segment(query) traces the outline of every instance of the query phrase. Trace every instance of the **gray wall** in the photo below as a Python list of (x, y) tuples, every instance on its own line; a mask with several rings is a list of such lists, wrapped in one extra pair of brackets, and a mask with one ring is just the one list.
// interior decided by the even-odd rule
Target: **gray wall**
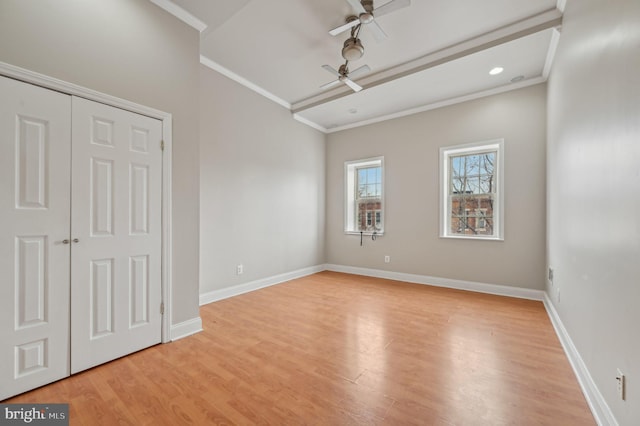
[[(201, 259), (201, 294), (208, 292), (324, 263), (325, 138), (323, 134), (292, 119), (289, 111), (206, 67), (200, 66), (200, 132), (201, 138), (200, 181), (201, 233), (200, 245)], [(244, 275), (236, 275), (236, 264), (244, 264)]]
[[(545, 254), (545, 84), (532, 87), (329, 135), (327, 149), (327, 263), (409, 273), (444, 278), (535, 289), (544, 288)], [(505, 138), (505, 241), (476, 241), (439, 238), (439, 147), (487, 140)], [(343, 234), (344, 202), (344, 162), (375, 156), (385, 156), (385, 235), (374, 242), (369, 239), (360, 248), (358, 236)], [(391, 263), (384, 264), (384, 255), (391, 255)]]
[[(638, 268), (640, 252), (640, 2), (636, 0), (573, 0), (568, 2), (560, 41), (549, 82), (548, 109), (548, 262), (555, 269), (554, 286), (548, 289), (556, 309), (598, 388), (621, 425), (640, 425), (640, 340), (638, 328), (640, 324), (640, 286)], [(627, 401), (619, 399), (616, 392), (616, 368), (621, 368), (628, 378)]]
[(70, 1), (48, 0), (29, 1), (19, 0), (1, 0), (0, 5), (0, 60), (21, 67), (173, 114), (173, 257), (173, 324), (198, 316), (198, 240), (199, 236), (198, 147), (198, 101), (199, 33), (146, 0), (82, 0)]

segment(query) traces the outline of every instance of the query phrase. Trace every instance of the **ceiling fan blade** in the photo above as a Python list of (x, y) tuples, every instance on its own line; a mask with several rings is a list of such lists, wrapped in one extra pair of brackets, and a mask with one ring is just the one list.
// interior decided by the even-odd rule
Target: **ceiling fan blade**
[(355, 78), (360, 75), (364, 74), (370, 71), (371, 70), (369, 66), (368, 65), (364, 65), (356, 69), (349, 73), (349, 78)]
[(375, 9), (374, 10), (374, 16), (377, 17), (387, 14), (402, 8), (410, 6), (412, 0), (392, 0), (387, 3)]
[(342, 81), (338, 80), (335, 80), (328, 83), (324, 84), (320, 86), (320, 89), (327, 89), (338, 85)]
[(330, 66), (325, 64), (326, 65), (322, 65), (322, 68), (335, 75), (339, 77), (341, 76), (338, 71), (334, 69), (334, 68)]
[(339, 34), (352, 28), (360, 23), (360, 21), (356, 19), (341, 26), (335, 28), (329, 31), (329, 34), (334, 36)]
[(354, 11), (358, 12), (356, 13), (359, 14), (366, 13), (366, 11), (362, 5), (359, 0), (348, 0), (346, 1), (350, 4)]
[(376, 40), (377, 41), (381, 41), (387, 38), (386, 34), (374, 19), (373, 21), (366, 25), (366, 28), (371, 31), (371, 32)]
[(342, 81), (348, 86), (355, 92), (358, 92), (362, 90), (362, 87), (357, 84), (348, 78), (344, 78)]

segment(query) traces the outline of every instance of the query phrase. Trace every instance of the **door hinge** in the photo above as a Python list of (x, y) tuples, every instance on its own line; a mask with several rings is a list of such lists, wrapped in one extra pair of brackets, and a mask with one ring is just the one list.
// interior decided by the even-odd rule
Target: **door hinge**
[(160, 312), (162, 316), (164, 313), (164, 302), (161, 302), (160, 308)]
[(165, 145), (164, 140), (161, 140), (161, 142), (160, 146), (162, 151), (164, 151)]

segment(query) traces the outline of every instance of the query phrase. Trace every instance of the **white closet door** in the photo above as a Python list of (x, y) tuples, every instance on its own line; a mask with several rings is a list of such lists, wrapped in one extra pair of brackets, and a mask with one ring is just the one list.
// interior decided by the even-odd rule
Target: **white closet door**
[(69, 375), (69, 300), (70, 212), (69, 208), (71, 127), (70, 96), (0, 76), (0, 367), (0, 400), (59, 379)]
[(161, 121), (73, 96), (72, 155), (72, 261), (71, 282), (71, 371), (74, 373), (161, 342), (161, 215), (162, 155), (161, 146), (162, 126)]

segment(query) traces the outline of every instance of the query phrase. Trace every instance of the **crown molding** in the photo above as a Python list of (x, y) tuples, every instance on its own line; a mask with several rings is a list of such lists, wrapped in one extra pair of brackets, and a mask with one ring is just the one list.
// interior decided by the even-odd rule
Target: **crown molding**
[(566, 6), (567, 0), (557, 0), (556, 8), (561, 12), (564, 13)]
[(200, 63), (205, 66), (225, 76), (247, 88), (261, 95), (285, 108), (290, 111), (291, 109), (291, 104), (248, 80), (244, 78), (203, 55), (200, 55)]
[(201, 33), (207, 29), (207, 25), (203, 22), (184, 9), (169, 0), (150, 0), (152, 3), (166, 11)]
[(560, 32), (556, 27), (552, 31), (551, 38), (547, 52), (545, 62), (542, 73), (542, 77), (546, 80), (548, 79), (559, 41), (560, 37)]
[(313, 128), (321, 132), (326, 134), (328, 133), (328, 129), (316, 123), (301, 116), (297, 114), (292, 114), (293, 118), (301, 123)]

